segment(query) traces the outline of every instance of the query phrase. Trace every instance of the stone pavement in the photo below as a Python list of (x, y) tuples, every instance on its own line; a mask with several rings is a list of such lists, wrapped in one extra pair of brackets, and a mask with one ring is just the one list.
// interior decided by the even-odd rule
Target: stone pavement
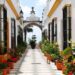
[[(41, 52), (40, 49), (28, 49), (28, 53), (26, 55), (23, 61), (22, 61), (22, 63), (18, 72), (16, 75), (63, 75), (62, 72), (57, 70), (56, 67), (54, 63), (50, 62), (50, 64), (48, 64), (46, 63), (46, 59)], [(14, 75), (15, 75), (15, 74)]]

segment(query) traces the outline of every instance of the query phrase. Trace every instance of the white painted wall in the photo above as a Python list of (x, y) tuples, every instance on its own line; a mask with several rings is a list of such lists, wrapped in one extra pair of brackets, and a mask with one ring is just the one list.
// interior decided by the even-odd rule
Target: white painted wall
[[(75, 42), (75, 0), (62, 0), (62, 1), (56, 10), (51, 17), (49, 17), (49, 21), (48, 20), (46, 24), (46, 22), (42, 22), (44, 23), (44, 29), (47, 28), (47, 24), (52, 21), (53, 18), (56, 17), (57, 17), (57, 35), (58, 33), (57, 37), (60, 50), (62, 50), (62, 44), (63, 38), (62, 33), (63, 35), (62, 30), (62, 21), (63, 17), (62, 14), (63, 16), (62, 11), (63, 7), (67, 4), (71, 4), (72, 6), (72, 41)], [(45, 17), (44, 15), (44, 19), (46, 17), (48, 17), (47, 15)], [(42, 20), (44, 21), (46, 20)], [(47, 11), (47, 13), (48, 13), (48, 12)]]
[[(7, 10), (7, 16), (9, 23), (9, 48), (11, 48), (11, 18), (14, 18), (16, 22), (15, 21), (16, 25), (16, 45), (17, 47), (17, 38), (18, 32), (17, 31), (18, 31), (17, 27), (19, 26), (17, 25), (21, 25), (19, 21), (19, 20), (16, 19), (16, 17), (13, 12), (9, 6), (7, 2), (5, 2), (5, 6)], [(17, 7), (17, 9), (18, 14), (20, 10), (19, 7), (18, 2), (16, 0), (12, 0), (12, 1), (15, 6), (16, 9)]]
[(75, 43), (75, 0), (72, 0), (72, 42)]

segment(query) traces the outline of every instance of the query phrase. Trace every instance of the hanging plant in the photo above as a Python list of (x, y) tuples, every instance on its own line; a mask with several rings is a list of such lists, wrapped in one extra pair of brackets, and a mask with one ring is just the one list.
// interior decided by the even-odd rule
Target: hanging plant
[(28, 33), (29, 32), (33, 32), (33, 29), (31, 28), (27, 28)]

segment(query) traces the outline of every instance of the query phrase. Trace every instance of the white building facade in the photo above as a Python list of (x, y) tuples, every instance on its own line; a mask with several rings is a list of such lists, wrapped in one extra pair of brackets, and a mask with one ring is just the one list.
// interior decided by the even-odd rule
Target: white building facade
[[(5, 47), (9, 49), (10, 48), (15, 48), (17, 46), (17, 42), (18, 30), (18, 26), (24, 25), (23, 24), (23, 13), (20, 11), (22, 11), (20, 5), (19, 0), (6, 0), (5, 1), (3, 5), (0, 4), (0, 42), (1, 46)], [(0, 0), (0, 2), (3, 1), (4, 1), (4, 0)]]
[(60, 50), (62, 50), (68, 47), (69, 46), (70, 46), (74, 45), (75, 41), (75, 32), (74, 34), (75, 30), (75, 20), (74, 22), (75, 18), (75, 13), (74, 15), (75, 11), (75, 1), (73, 0), (47, 0), (47, 5), (44, 10), (43, 13), (43, 27), (44, 25), (43, 31), (46, 30), (47, 30), (47, 36), (50, 42), (53, 43), (58, 43)]

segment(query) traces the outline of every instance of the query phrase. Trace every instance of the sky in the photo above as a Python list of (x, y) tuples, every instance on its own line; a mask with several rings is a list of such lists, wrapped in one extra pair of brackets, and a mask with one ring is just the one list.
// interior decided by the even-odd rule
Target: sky
[(32, 35), (35, 35), (36, 37), (36, 43), (39, 43), (41, 41), (42, 37), (42, 33), (39, 27), (35, 26), (33, 26), (32, 30), (33, 28), (33, 32), (31, 32), (27, 33), (27, 43), (29, 43), (29, 41), (32, 37)]
[[(27, 19), (25, 18), (30, 16), (31, 7), (32, 8), (33, 6), (37, 17), (41, 17), (39, 18), (42, 19), (42, 13), (44, 8), (46, 4), (46, 0), (20, 0), (20, 4), (24, 14), (24, 19)], [(37, 42), (40, 42), (42, 40), (42, 36), (41, 31), (38, 27), (34, 26), (33, 27), (33, 33), (27, 33), (27, 43), (28, 41), (28, 40), (32, 38), (32, 35), (36, 35), (37, 39), (36, 37)]]
[(29, 17), (31, 9), (31, 7), (35, 7), (34, 8), (36, 12), (36, 16), (40, 17), (41, 18), (42, 17), (42, 13), (43, 9), (44, 8), (46, 4), (46, 0), (20, 0), (20, 4), (22, 9), (24, 13), (24, 19), (27, 17)]

